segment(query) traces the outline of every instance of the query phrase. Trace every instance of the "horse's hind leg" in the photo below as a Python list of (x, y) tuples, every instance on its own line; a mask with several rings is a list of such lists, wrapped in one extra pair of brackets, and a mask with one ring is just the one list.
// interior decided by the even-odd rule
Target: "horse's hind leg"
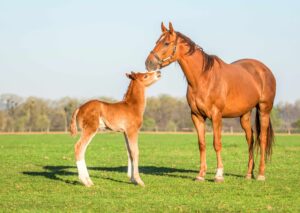
[(259, 105), (260, 123), (260, 137), (259, 135), (260, 143), (260, 153), (261, 155), (259, 169), (259, 174), (257, 178), (257, 180), (265, 181), (265, 164), (266, 152), (268, 136), (268, 130), (270, 123), (270, 112), (271, 110), (269, 106), (265, 104), (261, 104)]
[(142, 186), (144, 186), (144, 183), (140, 177), (139, 173), (138, 164), (139, 151), (138, 146), (138, 131), (129, 131), (125, 133), (125, 139), (131, 163), (132, 164), (128, 166), (132, 166), (131, 175), (131, 180), (132, 182)]
[(248, 112), (240, 117), (240, 122), (242, 127), (245, 132), (248, 145), (249, 158), (248, 163), (248, 170), (246, 175), (246, 179), (249, 179), (254, 178), (253, 169), (254, 169), (253, 150), (254, 139), (253, 138), (253, 132), (251, 126), (251, 111)]
[(93, 185), (93, 183), (90, 178), (86, 165), (85, 160), (85, 152), (87, 147), (96, 133), (96, 130), (90, 130), (84, 129), (80, 139), (78, 141), (75, 145), (75, 155), (76, 163), (78, 171), (78, 175), (80, 180), (85, 186), (89, 187)]

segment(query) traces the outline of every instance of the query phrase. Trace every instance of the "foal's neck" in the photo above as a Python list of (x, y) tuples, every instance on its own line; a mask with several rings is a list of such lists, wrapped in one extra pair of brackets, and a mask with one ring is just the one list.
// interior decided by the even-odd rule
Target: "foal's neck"
[(131, 107), (133, 108), (139, 112), (143, 113), (144, 112), (145, 104), (145, 86), (140, 83), (136, 80), (131, 80), (131, 81), (123, 101), (133, 106)]

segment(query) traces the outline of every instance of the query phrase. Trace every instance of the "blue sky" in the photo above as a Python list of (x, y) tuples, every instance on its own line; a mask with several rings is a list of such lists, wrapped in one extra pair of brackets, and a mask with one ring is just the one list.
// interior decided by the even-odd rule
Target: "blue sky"
[[(300, 72), (299, 68), (300, 34), (300, 1), (257, 1), (180, 1), (176, 0), (168, 1), (135, 1), (131, 0), (123, 1), (90, 1), (42, 1), (34, 0), (20, 1), (12, 0), (0, 2), (0, 93), (13, 93), (24, 97), (33, 96), (54, 99), (66, 96), (85, 98), (108, 96), (118, 99), (122, 98), (129, 82), (125, 76), (125, 72), (145, 70), (144, 62), (160, 33), (160, 23), (172, 21), (174, 28), (190, 37), (208, 53), (217, 55), (228, 63), (241, 58), (254, 58), (262, 61), (272, 70), (277, 80), (277, 91), (276, 102), (283, 101), (293, 102), (300, 98)], [(150, 88), (147, 93), (150, 97), (163, 93), (175, 96), (186, 96), (186, 83), (181, 70), (178, 64), (173, 64), (162, 70), (162, 79)]]

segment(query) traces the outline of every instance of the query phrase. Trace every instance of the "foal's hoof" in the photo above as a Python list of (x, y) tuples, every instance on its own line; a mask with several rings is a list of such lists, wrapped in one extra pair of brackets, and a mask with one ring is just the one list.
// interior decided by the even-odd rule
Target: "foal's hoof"
[(89, 178), (91, 177), (85, 177), (83, 178), (79, 177), (80, 181), (87, 187), (92, 187), (90, 186), (94, 185), (91, 179)]
[(200, 176), (198, 176), (194, 179), (196, 180), (194, 181), (201, 182), (205, 181), (205, 178)]
[(143, 181), (141, 180), (137, 182), (138, 185), (142, 187), (145, 187), (145, 185)]
[(220, 183), (218, 182), (224, 182), (224, 177), (222, 176), (217, 176), (214, 178), (214, 182)]
[(260, 181), (265, 181), (265, 176), (261, 175), (258, 175), (257, 180)]
[(131, 178), (130, 181), (136, 185), (140, 185), (139, 186), (145, 187), (145, 184), (144, 183), (140, 178), (138, 179)]

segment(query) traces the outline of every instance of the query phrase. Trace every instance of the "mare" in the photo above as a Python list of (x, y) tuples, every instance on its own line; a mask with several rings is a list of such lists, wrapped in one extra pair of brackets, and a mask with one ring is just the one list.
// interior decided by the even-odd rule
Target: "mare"
[[(200, 155), (200, 168), (196, 180), (201, 181), (205, 180), (205, 175), (207, 170), (206, 157), (205, 126), (205, 121), (208, 117), (212, 122), (213, 128), (213, 143), (216, 154), (217, 162), (217, 169), (215, 177), (216, 182), (223, 181), (223, 165), (221, 155), (222, 146), (221, 141), (222, 118), (227, 118), (240, 117), (240, 122), (242, 127), (245, 132), (248, 145), (249, 158), (248, 163), (247, 179), (254, 178), (253, 169), (254, 169), (253, 150), (255, 146), (260, 150), (260, 162), (258, 180), (265, 180), (265, 161), (271, 156), (274, 135), (271, 123), (270, 116), (276, 91), (276, 81), (270, 69), (260, 61), (252, 59), (241, 59), (229, 64), (225, 62), (217, 56), (208, 54), (200, 47), (194, 43), (191, 39), (179, 32), (175, 31), (171, 23), (169, 23), (169, 31), (162, 22), (161, 27), (162, 33), (146, 60), (145, 64), (148, 71), (156, 70), (164, 67), (174, 62), (178, 62), (187, 80), (187, 92), (186, 97), (191, 110), (191, 116), (198, 135), (198, 140)], [(251, 125), (251, 110), (256, 107), (256, 139), (254, 143), (253, 131)]]

